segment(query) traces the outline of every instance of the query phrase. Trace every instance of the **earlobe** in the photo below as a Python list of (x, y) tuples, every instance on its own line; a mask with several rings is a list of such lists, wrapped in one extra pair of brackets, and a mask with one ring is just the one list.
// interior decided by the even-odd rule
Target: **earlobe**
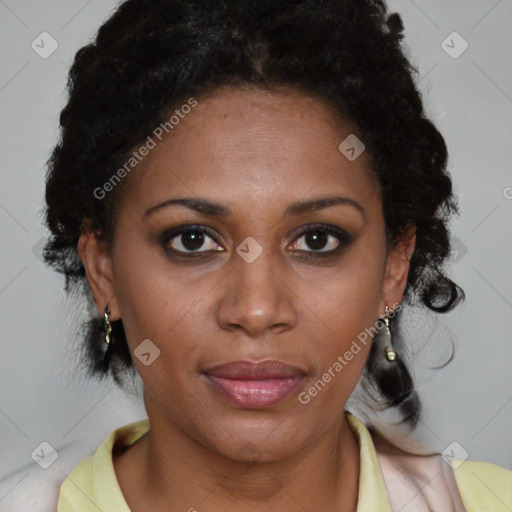
[(414, 251), (416, 238), (416, 228), (413, 226), (406, 231), (401, 240), (391, 251), (387, 259), (385, 277), (383, 285), (381, 310), (383, 311), (387, 304), (392, 311), (402, 300), (407, 282), (407, 278), (409, 273), (410, 261)]
[(107, 303), (111, 311), (111, 321), (115, 321), (120, 317), (117, 299), (115, 292), (111, 258), (105, 243), (97, 237), (93, 229), (92, 230), (89, 223), (83, 227), (77, 246), (77, 251), (84, 266), (89, 285), (93, 295), (99, 315), (103, 316), (104, 309)]

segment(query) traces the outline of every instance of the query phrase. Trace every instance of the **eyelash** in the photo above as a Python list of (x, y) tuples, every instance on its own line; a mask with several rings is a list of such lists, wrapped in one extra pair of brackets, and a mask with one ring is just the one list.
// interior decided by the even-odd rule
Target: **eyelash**
[[(300, 257), (307, 258), (313, 258), (333, 256), (338, 254), (353, 241), (352, 237), (343, 230), (337, 227), (330, 225), (316, 223), (308, 225), (306, 229), (302, 229), (294, 238), (293, 242), (310, 233), (319, 232), (326, 233), (333, 236), (339, 240), (340, 244), (335, 249), (328, 251), (317, 251), (313, 250), (309, 251), (298, 250), (297, 252), (301, 253)], [(216, 244), (220, 245), (213, 230), (207, 226), (195, 224), (176, 227), (167, 231), (160, 237), (161, 243), (165, 251), (174, 255), (185, 258), (195, 258), (202, 257), (204, 254), (218, 251), (190, 251), (188, 252), (175, 250), (168, 247), (168, 243), (177, 237), (185, 233), (192, 232), (200, 232), (208, 235)]]

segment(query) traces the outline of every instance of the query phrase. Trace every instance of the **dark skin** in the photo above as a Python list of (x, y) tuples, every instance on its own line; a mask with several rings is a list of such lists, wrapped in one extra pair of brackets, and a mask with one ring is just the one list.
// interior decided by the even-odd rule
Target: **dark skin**
[[(354, 129), (337, 118), (322, 101), (299, 94), (224, 89), (198, 101), (198, 105), (148, 154), (127, 179), (121, 198), (111, 252), (88, 227), (83, 232), (77, 245), (100, 316), (108, 303), (112, 320), (122, 318), (131, 354), (143, 340), (150, 339), (162, 353), (147, 367), (136, 357), (132, 358), (144, 385), (144, 399), (151, 430), (129, 449), (114, 453), (114, 468), (123, 493), (131, 511), (185, 511), (193, 507), (202, 512), (251, 511), (357, 510), (360, 447), (342, 411), (365, 366), (371, 341), (306, 405), (297, 400), (351, 345), (360, 333), (383, 317), (386, 304), (392, 310), (402, 299), (415, 240), (414, 231), (409, 230), (400, 245), (387, 247), (380, 191), (366, 152), (351, 162), (337, 148)], [(210, 387), (201, 374), (203, 367), (236, 359), (278, 359), (306, 370), (306, 377), (299, 387), (277, 404), (257, 410), (234, 405)], [(180, 234), (162, 244), (159, 236), (170, 228), (187, 224), (211, 226), (216, 239), (206, 234), (197, 259), (171, 252), (188, 250)], [(150, 208), (170, 198), (197, 197), (221, 203), (231, 209), (230, 215), (219, 219), (175, 204), (143, 215)], [(360, 205), (339, 204), (289, 217), (283, 215), (290, 203), (326, 196), (343, 196)], [(315, 223), (337, 227), (350, 235), (350, 243), (326, 232), (324, 247), (314, 246), (301, 228)], [(235, 249), (250, 235), (264, 250), (251, 264), (241, 258)], [(318, 252), (332, 252), (326, 257), (318, 256)]]

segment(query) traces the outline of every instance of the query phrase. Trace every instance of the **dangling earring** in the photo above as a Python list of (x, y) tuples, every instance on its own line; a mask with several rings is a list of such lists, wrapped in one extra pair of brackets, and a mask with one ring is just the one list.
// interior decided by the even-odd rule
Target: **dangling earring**
[(386, 339), (385, 344), (385, 349), (386, 357), (388, 361), (396, 361), (396, 353), (393, 351), (392, 346), (391, 333), (389, 327), (388, 307), (386, 304), (385, 309), (385, 318), (384, 316), (385, 328), (384, 335)]
[(111, 352), (112, 342), (113, 337), (111, 333), (112, 330), (111, 325), (109, 320), (109, 316), (111, 312), (107, 304), (104, 310), (103, 328), (105, 332), (105, 341), (107, 345), (106, 351), (105, 351), (103, 359), (103, 371), (107, 372), (109, 364), (110, 352)]

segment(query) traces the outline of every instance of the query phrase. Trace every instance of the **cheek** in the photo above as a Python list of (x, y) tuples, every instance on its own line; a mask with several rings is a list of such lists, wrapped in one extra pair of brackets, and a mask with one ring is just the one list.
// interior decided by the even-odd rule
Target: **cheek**
[(364, 243), (360, 243), (346, 254), (339, 265), (330, 269), (307, 269), (300, 272), (301, 278), (296, 284), (298, 296), (302, 298), (304, 303), (310, 311), (309, 315), (315, 319), (319, 329), (329, 334), (331, 339), (345, 340), (357, 337), (360, 332), (376, 322), (379, 314), (378, 309), (380, 303), (383, 279), (383, 270), (382, 255), (373, 247), (372, 251), (366, 249)]
[(350, 295), (338, 296), (338, 301), (330, 301), (325, 306), (328, 327), (321, 325), (315, 336), (317, 340), (315, 355), (316, 359), (315, 378), (320, 378), (328, 384), (329, 392), (325, 396), (344, 394), (347, 389), (355, 387), (366, 362), (372, 341), (372, 334), (371, 327), (376, 322), (370, 312), (375, 301), (372, 296), (366, 297)]
[(372, 312), (377, 302), (373, 293), (351, 293), (348, 286), (334, 295), (324, 294), (321, 299), (324, 303), (319, 303), (319, 311), (322, 311), (324, 323), (316, 320), (310, 326), (309, 333), (303, 331), (303, 338), (314, 341), (314, 346), (309, 341), (308, 352), (311, 356), (314, 368), (307, 386), (299, 398), (300, 404), (312, 406), (309, 414), (326, 416), (327, 410), (335, 415), (351, 395), (359, 380), (366, 364), (374, 332), (371, 328), (376, 321)]
[(341, 401), (346, 400), (358, 382), (367, 360), (379, 314), (378, 310), (381, 298), (381, 288), (383, 277), (382, 255), (378, 252), (373, 251), (355, 250), (331, 274), (325, 273), (320, 281), (312, 275), (303, 281), (303, 288), (296, 294), (304, 298), (305, 307), (302, 314), (302, 329), (307, 329), (303, 338), (307, 340), (315, 340), (315, 347), (309, 347), (309, 352), (315, 359), (315, 372), (313, 383), (320, 379), (316, 389), (309, 388), (314, 396), (323, 396), (317, 402)]
[[(197, 363), (199, 348), (205, 344), (205, 336), (210, 330), (205, 323), (208, 317), (205, 313), (203, 300), (211, 287), (192, 272), (172, 270), (163, 257), (148, 249), (125, 251), (120, 246), (117, 252), (118, 256), (114, 261), (116, 289), (123, 325), (134, 364), (144, 381), (147, 377), (153, 380), (167, 379), (172, 386), (172, 380), (178, 380)], [(138, 348), (144, 340), (150, 340), (156, 347), (155, 352), (159, 355), (148, 367), (138, 359)], [(168, 375), (172, 375), (175, 379), (168, 379)]]

